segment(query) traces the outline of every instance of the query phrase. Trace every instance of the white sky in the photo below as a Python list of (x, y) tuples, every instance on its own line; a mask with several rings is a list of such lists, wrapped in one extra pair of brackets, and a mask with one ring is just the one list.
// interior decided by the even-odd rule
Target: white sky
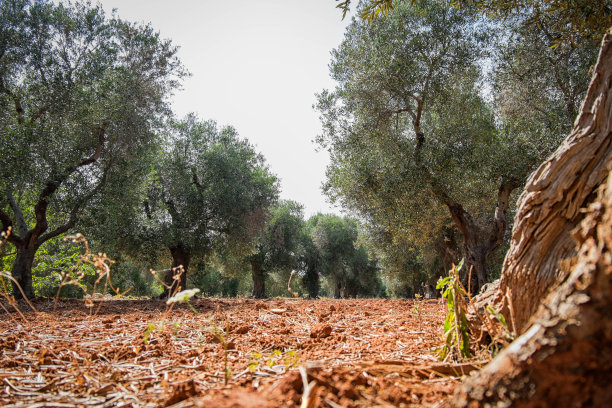
[(341, 42), (349, 17), (342, 21), (334, 0), (233, 0), (229, 1), (195, 0), (99, 0), (109, 15), (114, 7), (122, 19), (141, 22), (150, 22), (163, 38), (168, 38), (180, 47), (179, 57), (191, 74), (175, 97), (173, 107), (178, 117), (194, 111), (203, 119), (214, 119), (221, 125), (233, 125), (242, 137), (248, 138), (265, 157), (271, 169), (281, 180), (281, 198), (295, 200), (304, 205), (307, 217), (317, 212), (340, 212), (328, 203), (320, 190), (329, 158), (326, 151), (315, 152), (315, 145), (312, 141), (320, 131), (318, 113), (311, 108), (315, 101), (315, 93), (335, 86), (329, 75), (330, 51)]

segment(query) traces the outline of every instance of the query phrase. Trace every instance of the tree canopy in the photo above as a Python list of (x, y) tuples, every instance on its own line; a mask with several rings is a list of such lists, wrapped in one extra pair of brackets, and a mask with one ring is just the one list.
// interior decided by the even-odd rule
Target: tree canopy
[[(448, 2), (448, 5), (459, 8), (471, 6), (492, 17), (504, 20), (509, 19), (517, 19), (526, 21), (528, 25), (540, 29), (544, 21), (551, 23), (549, 34), (556, 45), (563, 44), (575, 44), (586, 38), (597, 43), (612, 24), (612, 3), (605, 1), (579, 0), (458, 0)], [(386, 16), (395, 5), (404, 2), (410, 2), (413, 6), (421, 0), (368, 0), (360, 10), (359, 14), (362, 19), (371, 21), (382, 15)], [(346, 18), (353, 0), (335, 0), (339, 2), (336, 7), (342, 11), (342, 18)]]
[[(205, 256), (211, 251), (222, 247), (247, 250), (252, 244), (252, 240), (264, 225), (266, 209), (277, 199), (278, 189), (276, 177), (270, 173), (263, 157), (255, 151), (248, 141), (239, 137), (235, 129), (228, 127), (219, 129), (215, 122), (199, 120), (195, 115), (189, 115), (184, 120), (174, 122), (167, 128), (165, 149), (160, 152), (148, 185), (146, 198), (144, 202), (140, 232), (145, 241), (160, 243), (171, 251), (175, 267), (182, 265), (186, 273), (191, 256), (198, 255)], [(181, 287), (185, 288), (186, 276), (184, 274)], [(171, 273), (168, 283), (172, 283)]]

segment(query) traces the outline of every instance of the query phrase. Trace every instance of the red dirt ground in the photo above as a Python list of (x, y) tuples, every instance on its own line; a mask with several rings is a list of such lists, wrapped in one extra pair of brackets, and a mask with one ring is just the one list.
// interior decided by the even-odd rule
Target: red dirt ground
[[(451, 394), (462, 373), (475, 369), (472, 364), (450, 365), (439, 363), (434, 350), (440, 346), (444, 306), (439, 300), (421, 301), (418, 314), (414, 302), (407, 300), (368, 300), (224, 299), (201, 298), (191, 302), (199, 314), (182, 305), (166, 313), (166, 302), (155, 300), (106, 300), (95, 303), (101, 310), (93, 316), (82, 300), (61, 301), (53, 313), (53, 301), (40, 299), (33, 303), (39, 313), (28, 312), (25, 303), (20, 307), (28, 321), (24, 321), (15, 313), (0, 313), (0, 405), (27, 407), (291, 407), (431, 406)], [(225, 386), (225, 356), (230, 372)]]

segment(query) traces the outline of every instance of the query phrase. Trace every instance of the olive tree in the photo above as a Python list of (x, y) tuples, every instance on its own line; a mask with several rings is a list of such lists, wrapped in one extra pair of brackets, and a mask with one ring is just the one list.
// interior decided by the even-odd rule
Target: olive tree
[(507, 224), (506, 216), (512, 191), (518, 186), (523, 174), (516, 174), (496, 166), (497, 159), (505, 154), (503, 135), (496, 131), (494, 113), (480, 94), (481, 75), (478, 65), (484, 35), (479, 32), (476, 16), (468, 10), (458, 10), (436, 1), (424, 1), (412, 6), (402, 3), (389, 12), (388, 17), (369, 23), (353, 19), (343, 42), (333, 54), (331, 73), (339, 83), (335, 91), (319, 94), (319, 106), (325, 131), (318, 141), (332, 152), (332, 164), (328, 170), (327, 190), (332, 197), (340, 198), (352, 208), (390, 226), (398, 225), (414, 237), (440, 230), (446, 217), (450, 216), (462, 234), (464, 255), (477, 281), (472, 287), (475, 291), (488, 280), (487, 258), (502, 242)]
[(294, 201), (283, 200), (276, 204), (271, 210), (265, 226), (257, 241), (255, 253), (248, 257), (251, 268), (253, 283), (252, 297), (257, 298), (265, 298), (265, 280), (267, 272), (276, 271), (287, 271), (297, 268), (299, 260), (302, 255), (302, 231), (304, 226), (303, 207)]
[(313, 225), (311, 232), (313, 241), (319, 254), (321, 260), (319, 273), (327, 278), (333, 287), (334, 298), (340, 298), (342, 295), (342, 290), (346, 288), (347, 283), (351, 273), (351, 264), (354, 255), (355, 249), (354, 245), (357, 238), (358, 231), (356, 222), (336, 215), (326, 214), (316, 214), (311, 222)]
[(264, 225), (266, 210), (277, 199), (278, 191), (277, 178), (269, 172), (262, 155), (258, 154), (247, 140), (240, 138), (233, 127), (219, 128), (214, 121), (201, 121), (194, 115), (188, 115), (183, 121), (176, 121), (169, 125), (165, 135), (167, 143), (160, 152), (150, 180), (141, 218), (140, 241), (161, 244), (170, 251), (175, 269), (181, 265), (185, 272), (179, 282), (174, 282), (172, 273), (166, 274), (166, 284), (170, 286), (178, 284), (185, 290), (187, 273), (191, 259), (194, 255), (205, 256), (215, 249), (231, 247), (245, 252), (251, 248), (255, 237)]
[(168, 112), (167, 99), (185, 73), (176, 56), (176, 48), (168, 41), (162, 39), (150, 26), (136, 24), (105, 16), (100, 6), (93, 7), (88, 4), (59, 4), (38, 0), (10, 0), (0, 3), (0, 150), (0, 219), (3, 232), (12, 228), (8, 241), (16, 248), (16, 258), (11, 273), (28, 297), (33, 296), (31, 269), (36, 252), (45, 242), (73, 229), (84, 209), (94, 200), (104, 194), (106, 186), (113, 183), (130, 164), (150, 152), (157, 142), (155, 130)]

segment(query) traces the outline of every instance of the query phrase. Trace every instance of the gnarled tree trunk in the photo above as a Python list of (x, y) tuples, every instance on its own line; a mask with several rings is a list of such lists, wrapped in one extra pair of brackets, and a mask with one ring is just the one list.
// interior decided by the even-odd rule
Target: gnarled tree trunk
[(612, 172), (608, 177), (607, 187), (600, 192), (600, 198), (589, 207), (589, 213), (575, 234), (578, 245), (578, 256), (574, 260), (570, 275), (548, 296), (530, 321), (530, 328), (486, 367), (463, 384), (459, 389), (455, 402), (457, 406), (580, 406), (608, 407), (612, 399), (612, 321), (610, 317), (612, 313)]
[(517, 186), (517, 181), (510, 179), (503, 179), (498, 188), (498, 196), (494, 216), (484, 228), (478, 225), (470, 214), (464, 209), (462, 205), (452, 200), (447, 196), (442, 197), (455, 224), (463, 236), (463, 253), (466, 267), (461, 271), (461, 279), (464, 285), (472, 294), (476, 294), (488, 281), (489, 277), (487, 265), (487, 261), (490, 254), (501, 245), (507, 226), (507, 212), (509, 205), (509, 198), (512, 192)]
[(468, 380), (458, 389), (454, 403), (458, 406), (606, 406), (612, 399), (612, 389), (608, 379), (612, 377), (612, 324), (609, 317), (612, 312), (612, 177), (610, 173), (612, 158), (612, 29), (606, 35), (588, 92), (571, 134), (554, 154), (531, 177), (519, 202), (511, 246), (506, 258), (501, 280), (492, 293), (485, 293), (473, 303), (482, 307), (486, 297), (503, 313), (521, 336), (480, 372)]

